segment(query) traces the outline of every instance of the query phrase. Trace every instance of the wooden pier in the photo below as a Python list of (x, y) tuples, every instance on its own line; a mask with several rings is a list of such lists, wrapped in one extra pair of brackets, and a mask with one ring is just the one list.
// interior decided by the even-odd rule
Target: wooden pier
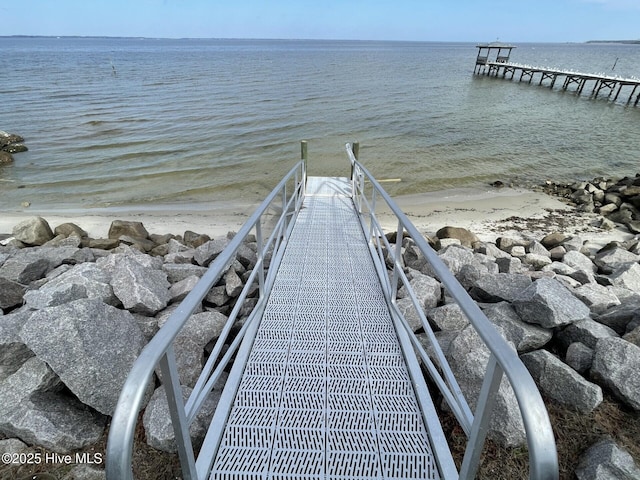
[(536, 82), (539, 86), (547, 86), (552, 89), (558, 83), (559, 78), (562, 83), (562, 91), (571, 89), (580, 95), (585, 91), (590, 92), (590, 98), (597, 98), (602, 94), (607, 94), (607, 98), (615, 102), (620, 98), (627, 98), (626, 105), (632, 104), (636, 107), (640, 102), (640, 79), (584, 73), (558, 69), (544, 68), (509, 62), (511, 51), (516, 46), (496, 43), (477, 45), (478, 53), (474, 70), (474, 74), (500, 77), (513, 80), (515, 77), (520, 82), (526, 81), (530, 83)]

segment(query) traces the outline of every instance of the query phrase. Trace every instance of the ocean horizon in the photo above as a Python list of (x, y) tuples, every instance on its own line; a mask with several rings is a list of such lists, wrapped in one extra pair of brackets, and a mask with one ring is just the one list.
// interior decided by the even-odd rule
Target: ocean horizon
[[(309, 142), (309, 175), (347, 175), (349, 170), (344, 148), (345, 142), (360, 141), (362, 162), (379, 178), (402, 179), (385, 185), (392, 195), (418, 194), (458, 188), (485, 188), (495, 180), (521, 185), (638, 173), (640, 121), (640, 107), (626, 106), (626, 97), (615, 102), (531, 84), (474, 75), (476, 43), (330, 40), (177, 39), (102, 37), (20, 37), (0, 37), (5, 67), (0, 73), (0, 90), (4, 108), (0, 116), (0, 129), (24, 136), (29, 152), (14, 154), (14, 164), (0, 166), (0, 210), (17, 212), (25, 201), (35, 210), (179, 206), (197, 209), (218, 203), (260, 202), (299, 157), (301, 139)], [(536, 44), (516, 44), (510, 60), (523, 64), (640, 78), (640, 45), (598, 43)]]

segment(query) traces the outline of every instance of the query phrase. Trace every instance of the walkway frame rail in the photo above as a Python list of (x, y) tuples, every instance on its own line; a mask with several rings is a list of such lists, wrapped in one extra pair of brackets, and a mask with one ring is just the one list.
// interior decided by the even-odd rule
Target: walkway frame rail
[[(166, 393), (184, 480), (206, 479), (214, 452), (202, 447), (197, 457), (194, 452), (188, 428), (195, 419), (207, 397), (238, 349), (248, 329), (261, 314), (272, 286), (277, 268), (304, 197), (306, 182), (306, 142), (302, 142), (302, 158), (285, 176), (232, 239), (227, 247), (210, 265), (207, 271), (137, 358), (122, 389), (111, 423), (106, 454), (106, 475), (109, 480), (133, 480), (132, 459), (134, 436), (137, 422), (156, 368), (160, 368)], [(188, 320), (210, 290), (228, 269), (244, 241), (253, 233), (257, 242), (257, 261), (212, 351), (188, 400), (184, 403), (177, 369), (173, 342)], [(259, 295), (258, 302), (226, 352), (221, 356), (225, 344), (241, 310), (244, 301), (257, 283)], [(269, 270), (265, 270), (265, 259), (271, 254)], [(229, 377), (227, 382), (240, 380)], [(263, 235), (269, 237), (265, 242)]]
[[(359, 146), (358, 142), (346, 145), (347, 154), (351, 164), (351, 178), (355, 205), (375, 263), (396, 326), (406, 331), (406, 336), (400, 335), (402, 347), (407, 353), (415, 349), (433, 381), (437, 386), (468, 438), (468, 442), (459, 474), (459, 479), (474, 479), (476, 473), (500, 383), (504, 375), (515, 393), (525, 429), (529, 453), (529, 479), (552, 480), (558, 478), (558, 461), (554, 437), (548, 414), (538, 389), (528, 371), (515, 352), (498, 332), (424, 238), (371, 174), (358, 160)], [(474, 414), (473, 415), (464, 396), (429, 324), (404, 271), (401, 251), (403, 240), (406, 236), (410, 237), (429, 263), (436, 276), (461, 308), (491, 353)], [(415, 310), (421, 319), (424, 330), (429, 340), (435, 363), (419, 341), (398, 308), (396, 295), (400, 285), (406, 286)], [(382, 202), (382, 209), (390, 210), (397, 219), (396, 244), (392, 245), (385, 235), (376, 215)], [(402, 341), (403, 336), (410, 339), (409, 345)], [(391, 263), (392, 267), (389, 273), (386, 267)], [(416, 376), (422, 372), (409, 372)]]

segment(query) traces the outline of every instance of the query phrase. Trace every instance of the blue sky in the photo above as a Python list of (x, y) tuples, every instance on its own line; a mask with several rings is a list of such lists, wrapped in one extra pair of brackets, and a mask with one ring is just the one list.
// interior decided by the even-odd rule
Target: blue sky
[(230, 38), (297, 38), (484, 42), (499, 40), (507, 42), (580, 42), (593, 39), (640, 39), (640, 0), (223, 0), (0, 0), (1, 35), (55, 35)]

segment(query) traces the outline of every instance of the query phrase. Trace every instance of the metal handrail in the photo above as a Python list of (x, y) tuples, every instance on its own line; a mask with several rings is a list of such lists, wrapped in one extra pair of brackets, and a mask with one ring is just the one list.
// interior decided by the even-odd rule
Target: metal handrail
[[(400, 317), (400, 323), (409, 336), (430, 374), (460, 423), (468, 438), (467, 448), (464, 456), (459, 478), (470, 479), (475, 477), (498, 387), (504, 373), (515, 394), (524, 425), (529, 453), (529, 478), (537, 480), (553, 480), (558, 478), (558, 462), (554, 436), (549, 417), (542, 398), (534, 381), (519, 357), (495, 328), (416, 228), (371, 174), (358, 160), (359, 144), (346, 144), (347, 154), (351, 164), (354, 201), (362, 224), (372, 248), (377, 254), (373, 257), (384, 272), (379, 272), (383, 286), (394, 316)], [(435, 274), (463, 311), (491, 353), (474, 416), (470, 410), (429, 324), (413, 293), (403, 269), (400, 247), (406, 231), (429, 263)], [(441, 374), (436, 367), (397, 308), (395, 295), (399, 281), (406, 286), (433, 349)], [(395, 250), (390, 244), (375, 214), (378, 196), (398, 219)], [(393, 271), (390, 278), (386, 273), (382, 242), (393, 262)], [(366, 196), (365, 183), (371, 184), (371, 202)], [(363, 206), (367, 209), (368, 213), (363, 213)], [(370, 220), (367, 226), (365, 215)]]
[[(237, 317), (242, 302), (238, 300), (186, 404), (183, 402), (173, 349), (173, 342), (199, 304), (232, 263), (238, 250), (247, 237), (255, 230), (258, 243), (258, 261), (239, 298), (244, 300), (248, 290), (257, 279), (259, 286), (259, 300), (253, 312), (259, 311), (268, 296), (275, 274), (264, 275), (264, 258), (268, 251), (273, 252), (271, 267), (275, 264), (284, 247), (304, 197), (306, 181), (306, 156), (303, 152), (303, 157), (283, 178), (236, 234), (225, 249), (210, 265), (207, 271), (136, 359), (123, 387), (111, 422), (106, 453), (106, 475), (109, 480), (133, 480), (132, 463), (133, 441), (136, 424), (146, 396), (147, 388), (157, 366), (161, 369), (176, 439), (184, 479), (197, 479), (196, 462), (189, 434), (189, 426), (215, 383), (237, 348), (248, 324), (258, 315), (251, 315), (216, 369), (212, 371), (227, 336)], [(280, 194), (282, 199), (280, 216), (268, 240), (262, 241), (262, 219)], [(294, 185), (287, 196), (287, 184), (292, 181)], [(203, 449), (201, 455), (211, 454)]]

